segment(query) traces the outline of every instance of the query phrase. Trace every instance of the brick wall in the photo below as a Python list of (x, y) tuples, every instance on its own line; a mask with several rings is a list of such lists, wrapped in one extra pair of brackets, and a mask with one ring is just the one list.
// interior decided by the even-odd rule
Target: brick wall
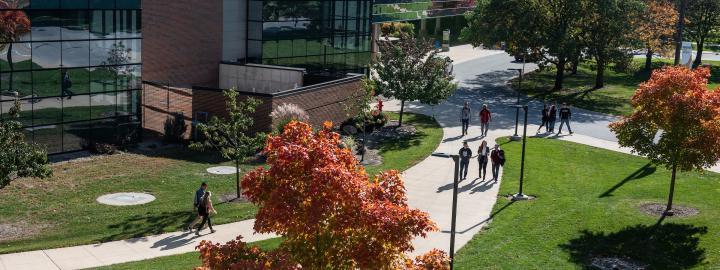
[(301, 93), (284, 96), (280, 96), (273, 99), (273, 107), (277, 107), (283, 103), (292, 103), (296, 104), (307, 111), (310, 117), (310, 121), (312, 125), (317, 127), (321, 126), (324, 121), (331, 121), (337, 125), (347, 119), (345, 108), (343, 104), (348, 98), (352, 97), (354, 93), (361, 91), (361, 83), (360, 78), (356, 78), (340, 83), (323, 86), (308, 90)]
[(209, 0), (201, 1), (179, 0), (168, 1), (152, 0), (145, 0), (143, 4), (142, 20), (143, 24), (143, 79), (149, 81), (166, 82), (173, 86), (182, 85), (203, 85), (216, 87), (218, 82), (219, 67), (222, 57), (222, 0)]
[(154, 132), (158, 134), (164, 134), (164, 125), (168, 118), (175, 113), (181, 113), (185, 116), (185, 121), (188, 126), (184, 135), (188, 139), (191, 133), (190, 126), (192, 120), (193, 110), (193, 93), (192, 89), (186, 88), (170, 87), (148, 83), (143, 83), (143, 104), (142, 106), (143, 128)]

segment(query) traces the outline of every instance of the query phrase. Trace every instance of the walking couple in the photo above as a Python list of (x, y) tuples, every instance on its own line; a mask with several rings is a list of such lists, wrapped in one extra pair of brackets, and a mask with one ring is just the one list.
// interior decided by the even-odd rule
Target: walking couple
[[(479, 115), (481, 126), (481, 137), (486, 137), (489, 129), (489, 124), (491, 121), (491, 113), (486, 104), (485, 103), (480, 111)], [(461, 111), (462, 136), (468, 135), (468, 131), (471, 114), (471, 110), (469, 102), (465, 102), (465, 103)]]
[(200, 187), (195, 193), (193, 205), (194, 205), (194, 214), (196, 211), (197, 215), (195, 218), (185, 229), (192, 231), (193, 227), (198, 221), (202, 220), (195, 233), (197, 236), (203, 228), (206, 222), (212, 234), (213, 233), (216, 232), (212, 227), (212, 223), (210, 218), (210, 214), (217, 214), (217, 211), (214, 209), (211, 198), (211, 192), (207, 191), (208, 183), (203, 182)]
[[(538, 134), (542, 128), (545, 127), (547, 133), (554, 133), (554, 129), (558, 112), (557, 113), (557, 108), (554, 104), (548, 107), (548, 104), (544, 104), (543, 111), (542, 109), (541, 116), (542, 122), (540, 126), (537, 131)], [(559, 112), (560, 116), (561, 123), (558, 134), (562, 134), (563, 125), (567, 125), (570, 134), (574, 134), (570, 126), (570, 120), (572, 114), (566, 103), (562, 103), (562, 106)]]
[(499, 170), (501, 166), (504, 166), (505, 160), (505, 155), (504, 150), (500, 149), (499, 145), (495, 144), (492, 150), (488, 147), (487, 143), (484, 139), (478, 149), (478, 152), (476, 156), (472, 156), (472, 151), (469, 147), (467, 142), (463, 142), (463, 148), (461, 148), (459, 152), (460, 160), (460, 170), (461, 180), (465, 180), (467, 176), (470, 159), (477, 157), (479, 165), (479, 174), (478, 178), (482, 177), (482, 181), (486, 179), (486, 174), (488, 161), (492, 161), (492, 165), (491, 167), (493, 179), (492, 180), (497, 182), (499, 175)]

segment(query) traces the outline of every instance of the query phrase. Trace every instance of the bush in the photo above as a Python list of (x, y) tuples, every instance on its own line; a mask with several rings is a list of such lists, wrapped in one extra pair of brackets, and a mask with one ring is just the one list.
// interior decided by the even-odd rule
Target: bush
[(187, 128), (185, 121), (183, 112), (177, 112), (179, 113), (174, 113), (166, 119), (164, 126), (164, 138), (165, 142), (172, 143), (184, 142), (184, 134)]
[(105, 143), (92, 143), (91, 145), (90, 143), (89, 151), (94, 154), (108, 155), (112, 155), (116, 153), (118, 148), (114, 145)]
[[(340, 125), (341, 129), (345, 132), (345, 126), (351, 125), (355, 127), (359, 131), (357, 132), (362, 132), (363, 128), (363, 117), (365, 121), (364, 127), (366, 132), (371, 132), (377, 128), (381, 128), (385, 126), (389, 120), (389, 117), (383, 112), (376, 110), (374, 110), (364, 115), (365, 117), (361, 114), (347, 120)], [(348, 135), (353, 135), (352, 133)]]
[(283, 103), (277, 107), (271, 112), (270, 116), (272, 120), (272, 130), (277, 133), (282, 133), (284, 126), (293, 120), (304, 122), (309, 122), (309, 116), (306, 111), (301, 108), (297, 105), (290, 103)]
[(341, 138), (340, 148), (353, 150), (357, 144), (355, 140), (352, 136), (346, 136)]

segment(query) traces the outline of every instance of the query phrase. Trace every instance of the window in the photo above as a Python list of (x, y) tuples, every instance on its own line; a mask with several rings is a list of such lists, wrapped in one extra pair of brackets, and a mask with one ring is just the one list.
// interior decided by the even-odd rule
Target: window
[(114, 38), (114, 11), (110, 10), (94, 10), (89, 13), (90, 19), (90, 39), (99, 39)]
[(89, 39), (89, 27), (88, 12), (84, 10), (79, 11), (62, 11), (62, 24), (61, 35), (63, 40), (84, 39)]
[(61, 61), (61, 43), (57, 42), (37, 42), (33, 43), (32, 54), (32, 61), (36, 68), (56, 68), (60, 67)]
[(28, 12), (28, 16), (31, 21), (31, 35), (33, 41), (58, 40), (61, 38), (60, 35), (61, 22), (59, 12), (53, 11), (36, 11)]
[(89, 57), (90, 45), (89, 41), (73, 41), (69, 42), (62, 42), (62, 66), (66, 68), (81, 67), (85, 67), (89, 65)]
[[(0, 71), (11, 71), (30, 70), (31, 66), (31, 43), (7, 43), (4, 47), (0, 52)], [(10, 55), (7, 51), (11, 51)], [(9, 64), (12, 62), (12, 65)]]
[(38, 70), (32, 72), (33, 84), (33, 94), (37, 97), (52, 97), (61, 95), (61, 75), (60, 70), (56, 69), (52, 69), (50, 70)]
[[(61, 0), (61, 8), (66, 9), (87, 9), (88, 7), (88, 0)], [(109, 1), (107, 2), (111, 2), (113, 1)]]
[(140, 18), (139, 11), (135, 10), (117, 10), (115, 15), (116, 35), (117, 38), (137, 38), (141, 37), (140, 24)]
[(59, 8), (59, 0), (31, 0), (30, 5), (31, 8), (36, 9), (50, 9)]

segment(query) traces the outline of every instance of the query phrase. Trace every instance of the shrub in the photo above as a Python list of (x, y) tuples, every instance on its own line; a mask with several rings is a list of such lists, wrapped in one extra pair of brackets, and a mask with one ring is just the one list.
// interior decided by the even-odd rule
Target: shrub
[(277, 107), (271, 112), (270, 116), (272, 120), (272, 128), (274, 132), (281, 133), (285, 125), (287, 125), (290, 121), (295, 120), (302, 122), (309, 122), (309, 116), (305, 110), (295, 104), (289, 103), (283, 103)]
[(168, 116), (165, 122), (164, 127), (164, 140), (169, 143), (176, 143), (184, 141), (184, 134), (187, 128), (187, 126), (185, 122), (184, 115), (181, 111), (176, 113), (172, 113), (172, 115)]
[(91, 143), (89, 149), (88, 149), (91, 153), (95, 154), (108, 155), (112, 155), (116, 153), (118, 148), (114, 145), (105, 143)]
[(341, 138), (340, 148), (353, 150), (357, 144), (354, 138), (350, 136), (346, 136)]

